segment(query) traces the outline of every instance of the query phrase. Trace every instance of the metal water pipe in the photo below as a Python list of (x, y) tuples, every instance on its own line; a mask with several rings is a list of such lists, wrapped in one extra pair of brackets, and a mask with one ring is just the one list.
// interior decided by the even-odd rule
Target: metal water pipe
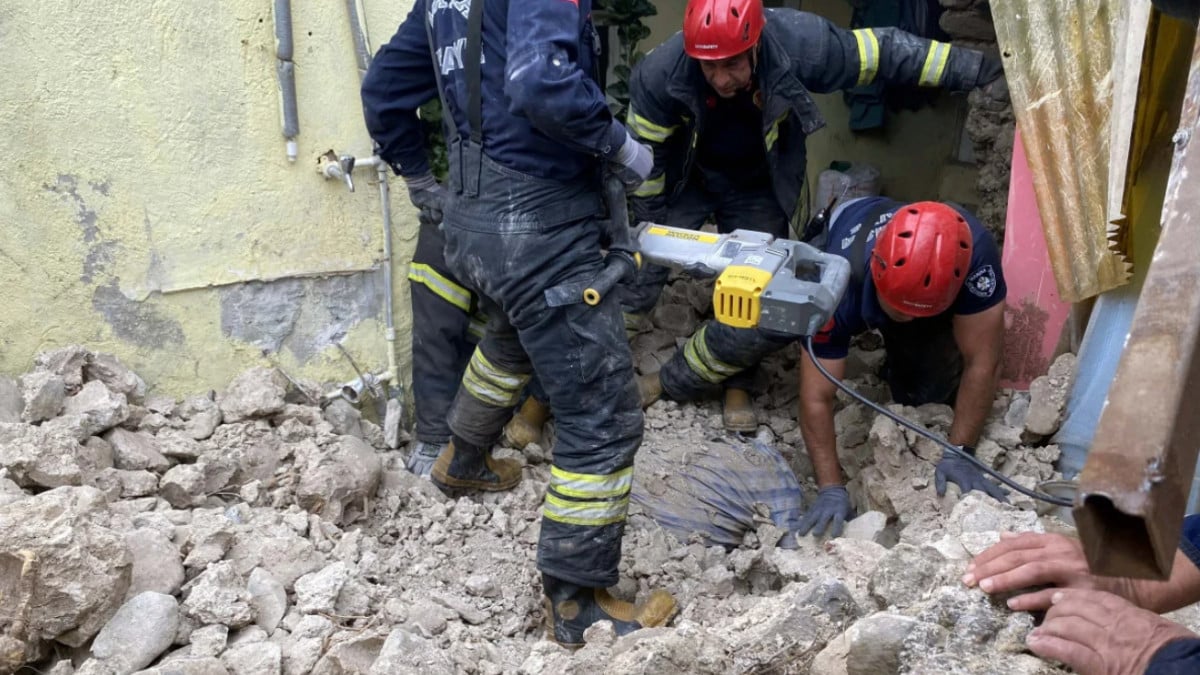
[(290, 0), (274, 0), (273, 11), (276, 41), (277, 73), (279, 83), (282, 132), (286, 142), (286, 154), (289, 162), (294, 162), (298, 155), (298, 145), (296, 139), (299, 133), (298, 111), (295, 80), (295, 68), (293, 60), (294, 46)]

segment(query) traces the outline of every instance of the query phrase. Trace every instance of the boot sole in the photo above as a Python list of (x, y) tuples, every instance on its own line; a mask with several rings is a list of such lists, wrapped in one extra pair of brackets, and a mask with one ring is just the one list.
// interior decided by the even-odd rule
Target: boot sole
[(484, 481), (461, 480), (452, 478), (448, 476), (439, 477), (431, 473), (430, 478), (434, 484), (445, 492), (466, 492), (473, 491), (498, 492), (510, 490), (520, 483), (521, 479), (519, 475), (513, 481), (506, 483), (496, 483)]
[(723, 426), (728, 431), (742, 433), (749, 433), (757, 431), (758, 424), (757, 421), (750, 423), (731, 423), (723, 420)]
[[(678, 606), (674, 598), (669, 592), (660, 589), (652, 592), (646, 603), (640, 606), (634, 616), (634, 620), (638, 622), (643, 629), (665, 626), (678, 613)], [(545, 632), (546, 639), (570, 650), (577, 650), (585, 646), (586, 642), (574, 643), (564, 642), (557, 639), (553, 628), (552, 607), (548, 598), (543, 597), (543, 605)]]

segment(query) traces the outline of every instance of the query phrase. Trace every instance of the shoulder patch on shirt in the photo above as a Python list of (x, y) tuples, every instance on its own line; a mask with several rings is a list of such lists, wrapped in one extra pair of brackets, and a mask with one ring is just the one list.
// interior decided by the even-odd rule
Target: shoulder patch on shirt
[(978, 269), (969, 275), (966, 282), (966, 286), (971, 293), (980, 298), (989, 298), (993, 295), (997, 285), (996, 276), (993, 266), (989, 264)]

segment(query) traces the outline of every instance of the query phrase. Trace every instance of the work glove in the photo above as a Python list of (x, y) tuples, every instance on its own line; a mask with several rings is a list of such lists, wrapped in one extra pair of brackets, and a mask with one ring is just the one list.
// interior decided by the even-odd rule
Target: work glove
[(624, 183), (627, 193), (635, 190), (646, 180), (653, 168), (654, 158), (650, 147), (637, 141), (633, 136), (626, 132), (626, 138), (620, 149), (612, 158), (610, 162), (610, 169)]
[[(940, 497), (945, 495), (948, 480), (958, 486), (963, 496), (972, 490), (979, 490), (1001, 502), (1007, 502), (1008, 491), (996, 484), (984, 478), (982, 472), (970, 461), (954, 453), (944, 452), (942, 458), (936, 466), (935, 477), (935, 492)], [(963, 450), (974, 457), (975, 449), (968, 446), (963, 446)]]
[(831, 537), (838, 537), (842, 535), (845, 523), (855, 516), (848, 492), (845, 486), (838, 485), (819, 488), (818, 497), (799, 522), (796, 531), (797, 536), (807, 535), (811, 530), (817, 536), (823, 535), (828, 527)]
[(419, 441), (411, 450), (406, 463), (406, 468), (415, 475), (424, 478), (429, 478), (432, 468), (441, 452), (447, 444), (430, 443)]
[(1009, 101), (1009, 89), (1002, 62), (999, 58), (989, 55), (985, 55), (981, 64), (978, 82), (983, 92), (993, 100), (998, 101)]
[(431, 174), (427, 173), (420, 176), (405, 178), (411, 203), (419, 210), (418, 218), (420, 225), (428, 225), (437, 226), (441, 224), (446, 190)]

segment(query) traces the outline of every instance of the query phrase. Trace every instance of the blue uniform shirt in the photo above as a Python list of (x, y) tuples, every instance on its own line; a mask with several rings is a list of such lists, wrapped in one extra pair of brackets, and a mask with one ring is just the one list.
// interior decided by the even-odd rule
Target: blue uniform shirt
[[(833, 214), (824, 251), (850, 259), (852, 242), (862, 227), (872, 228), (863, 257), (862, 284), (851, 282), (832, 319), (814, 338), (814, 352), (819, 358), (838, 359), (847, 357), (851, 337), (880, 326), (890, 321), (880, 305), (869, 269), (869, 263), (879, 232), (890, 219), (893, 213), (908, 204), (883, 197), (866, 197), (849, 201)], [(960, 210), (972, 231), (973, 247), (970, 269), (965, 282), (949, 312), (959, 315), (969, 315), (989, 309), (1005, 299), (1006, 287), (1000, 263), (1000, 252), (990, 232), (970, 213)], [(886, 209), (869, 223), (863, 222), (881, 208)]]

